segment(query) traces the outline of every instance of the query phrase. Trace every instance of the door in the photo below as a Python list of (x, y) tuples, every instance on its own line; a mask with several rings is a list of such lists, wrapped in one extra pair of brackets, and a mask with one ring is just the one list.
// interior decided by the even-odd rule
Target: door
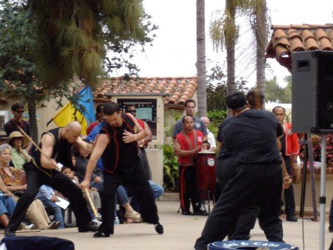
[(2, 130), (4, 130), (4, 125), (7, 121), (8, 123), (8, 111), (0, 111), (0, 130), (4, 131)]

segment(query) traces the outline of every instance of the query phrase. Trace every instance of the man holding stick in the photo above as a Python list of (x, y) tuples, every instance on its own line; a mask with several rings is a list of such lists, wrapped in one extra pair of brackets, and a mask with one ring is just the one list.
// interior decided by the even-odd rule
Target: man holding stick
[(40, 146), (36, 152), (32, 161), (23, 165), (27, 178), (27, 189), (23, 196), (19, 199), (13, 215), (5, 232), (5, 236), (15, 236), (15, 232), (24, 219), (27, 209), (36, 196), (40, 187), (45, 184), (57, 190), (69, 199), (71, 207), (75, 214), (77, 220), (78, 230), (80, 232), (97, 231), (97, 228), (90, 225), (91, 217), (87, 208), (81, 189), (74, 184), (70, 179), (58, 171), (57, 163), (70, 167), (72, 167), (71, 150), (73, 144), (80, 148), (91, 150), (91, 146), (85, 142), (80, 138), (81, 132), (81, 125), (76, 121), (69, 123), (66, 127), (53, 129), (42, 134)]
[(155, 229), (158, 234), (163, 234), (163, 226), (159, 223), (159, 219), (155, 202), (152, 191), (149, 184), (148, 179), (144, 172), (144, 167), (138, 153), (138, 142), (145, 138), (145, 132), (138, 123), (134, 116), (128, 113), (122, 114), (117, 103), (111, 102), (105, 104), (104, 109), (104, 113), (106, 117), (106, 122), (103, 126), (99, 135), (96, 140), (96, 144), (87, 165), (85, 178), (81, 185), (82, 188), (88, 188), (90, 184), (91, 173), (96, 166), (98, 159), (102, 157), (104, 169), (104, 194), (102, 198), (102, 223), (98, 230), (94, 235), (95, 238), (108, 237), (114, 233), (114, 221), (115, 197), (116, 191), (119, 185), (124, 185), (130, 188), (138, 199), (141, 209), (142, 219), (146, 222), (154, 225)]

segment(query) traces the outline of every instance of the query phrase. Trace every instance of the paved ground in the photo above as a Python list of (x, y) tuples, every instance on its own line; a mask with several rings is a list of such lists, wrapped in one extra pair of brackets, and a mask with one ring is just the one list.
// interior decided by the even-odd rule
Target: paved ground
[[(207, 217), (199, 216), (184, 216), (177, 213), (179, 202), (158, 201), (158, 205), (161, 222), (164, 226), (165, 232), (163, 235), (157, 235), (152, 225), (142, 224), (115, 225), (115, 235), (109, 238), (95, 239), (92, 237), (92, 233), (77, 233), (77, 228), (71, 228), (59, 230), (51, 230), (38, 232), (22, 233), (17, 235), (31, 236), (36, 235), (43, 236), (58, 237), (68, 239), (74, 242), (76, 250), (89, 250), (93, 249), (104, 250), (126, 250), (130, 249), (139, 250), (192, 250), (194, 242), (201, 232)], [(319, 222), (313, 222), (310, 220), (300, 220), (296, 223), (292, 222), (287, 222), (286, 222), (283, 216), (284, 239), (288, 244), (297, 245), (299, 249), (314, 250), (319, 250)], [(258, 226), (252, 232), (252, 236), (251, 240), (266, 240), (263, 233)], [(325, 249), (327, 249), (332, 239), (332, 235), (327, 230), (327, 224), (326, 222), (325, 245)], [(303, 246), (303, 239), (305, 245)]]

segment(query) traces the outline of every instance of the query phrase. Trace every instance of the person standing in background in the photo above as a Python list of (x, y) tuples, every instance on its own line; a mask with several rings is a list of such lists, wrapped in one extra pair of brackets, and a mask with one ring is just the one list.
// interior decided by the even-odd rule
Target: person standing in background
[[(281, 151), (283, 159), (284, 159), (288, 174), (292, 177), (292, 172), (297, 169), (297, 157), (299, 152), (299, 148), (298, 137), (296, 133), (292, 133), (292, 128), (291, 124), (285, 121), (285, 109), (281, 106), (275, 106), (272, 111), (284, 129), (284, 135), (280, 138), (281, 146)], [(295, 215), (295, 203), (293, 185), (291, 184), (289, 188), (284, 190), (286, 221), (297, 222), (297, 218)]]

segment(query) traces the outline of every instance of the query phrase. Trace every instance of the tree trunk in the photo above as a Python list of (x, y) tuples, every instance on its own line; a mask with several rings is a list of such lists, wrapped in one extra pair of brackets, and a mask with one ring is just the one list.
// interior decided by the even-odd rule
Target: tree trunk
[(197, 39), (197, 61), (196, 65), (197, 69), (197, 80), (198, 86), (197, 90), (198, 98), (198, 111), (199, 117), (206, 116), (207, 111), (206, 88), (206, 65), (205, 42), (205, 0), (197, 0), (196, 6), (197, 16), (197, 35), (196, 33)]
[(36, 117), (36, 92), (33, 88), (33, 84), (32, 83), (28, 85), (29, 90), (27, 90), (31, 93), (28, 102), (29, 121), (31, 135), (34, 142), (37, 143), (38, 143), (38, 129)]
[(257, 13), (256, 14), (256, 21), (257, 26), (256, 29), (257, 51), (257, 88), (260, 92), (264, 93), (265, 91), (265, 70), (266, 66), (265, 55), (265, 51), (267, 44), (268, 33), (267, 28), (267, 19), (266, 15), (267, 11), (266, 1), (264, 0), (259, 12)]
[[(227, 93), (228, 95), (236, 91), (235, 74), (235, 42), (236, 38), (234, 37), (226, 37), (225, 41), (226, 41), (227, 61)], [(229, 21), (236, 27), (235, 20), (236, 9), (233, 2), (235, 0), (226, 0), (226, 8), (227, 10), (230, 14), (230, 19)]]

